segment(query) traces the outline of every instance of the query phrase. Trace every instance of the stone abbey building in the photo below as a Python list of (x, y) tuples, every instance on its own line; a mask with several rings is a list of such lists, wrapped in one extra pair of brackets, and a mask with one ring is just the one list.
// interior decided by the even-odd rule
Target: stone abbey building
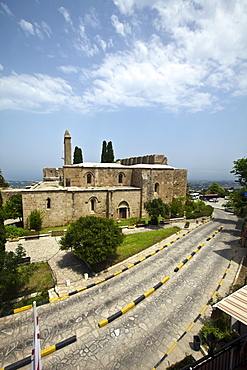
[(88, 163), (72, 164), (72, 154), (71, 137), (67, 129), (64, 135), (64, 164), (62, 168), (43, 168), (43, 181), (36, 184), (29, 189), (22, 189), (23, 209), (23, 218), (25, 227), (30, 212), (36, 209), (43, 213), (43, 227), (66, 225), (82, 216), (92, 215), (116, 219), (139, 218), (148, 216), (143, 206), (145, 202), (160, 197), (165, 203), (169, 203), (173, 198), (186, 195), (187, 177), (187, 170), (175, 168), (167, 165), (167, 158), (163, 155), (151, 155), (121, 159), (114, 163)]

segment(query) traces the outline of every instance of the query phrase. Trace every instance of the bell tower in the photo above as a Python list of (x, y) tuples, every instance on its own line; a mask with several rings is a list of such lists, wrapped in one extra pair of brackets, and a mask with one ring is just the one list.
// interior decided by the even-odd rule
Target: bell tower
[(66, 130), (64, 136), (64, 165), (71, 165), (71, 138), (70, 134), (68, 130)]

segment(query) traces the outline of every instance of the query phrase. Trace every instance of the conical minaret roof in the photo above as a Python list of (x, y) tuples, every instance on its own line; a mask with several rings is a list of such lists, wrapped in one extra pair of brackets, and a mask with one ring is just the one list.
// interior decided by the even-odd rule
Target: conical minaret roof
[(71, 137), (69, 132), (70, 131), (66, 130), (64, 136), (65, 137)]

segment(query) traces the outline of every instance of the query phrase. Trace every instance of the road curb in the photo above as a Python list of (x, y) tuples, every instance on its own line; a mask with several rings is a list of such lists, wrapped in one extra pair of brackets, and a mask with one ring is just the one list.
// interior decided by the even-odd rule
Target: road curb
[(230, 267), (238, 250), (238, 247), (237, 247), (225, 271), (221, 280), (216, 289), (210, 298), (207, 303), (200, 312), (195, 319), (188, 327), (175, 343), (173, 344), (165, 354), (151, 370), (153, 370), (157, 369), (173, 350), (177, 345), (192, 328), (195, 324), (201, 317), (208, 307), (212, 305), (214, 298), (217, 294), (223, 283), (226, 277)]
[[(39, 306), (64, 300), (71, 296), (91, 288), (111, 279), (137, 265), (162, 250), (171, 245), (199, 227), (202, 226), (211, 221), (212, 220), (206, 220), (206, 221), (183, 234), (179, 236), (175, 239), (163, 246), (152, 252), (146, 256), (117, 272), (107, 277), (83, 287), (73, 291), (50, 299), (42, 302), (37, 302), (37, 307)], [(31, 309), (33, 305), (27, 305), (10, 311), (5, 313), (0, 314), (0, 318), (8, 316), (24, 311)], [(132, 259), (137, 256), (144, 252), (144, 250), (136, 255), (130, 257), (126, 260), (119, 263), (111, 267), (112, 268), (127, 262), (128, 260)], [(149, 248), (153, 248), (157, 245), (161, 243), (161, 242), (153, 245)]]
[[(73, 336), (62, 341), (56, 344), (41, 350), (41, 358), (46, 356), (68, 345), (74, 343), (77, 339), (75, 334), (74, 336)], [(29, 356), (25, 358), (0, 369), (1, 370), (13, 370), (18, 369), (31, 363), (31, 356)]]
[(152, 288), (140, 296), (132, 302), (117, 312), (106, 319), (102, 320), (103, 321), (98, 322), (98, 327), (100, 328), (104, 326), (113, 321), (127, 312), (138, 304), (154, 292), (158, 289), (170, 279), (170, 278), (171, 277), (167, 276), (163, 279)]
[[(174, 272), (178, 272), (194, 255), (204, 246), (204, 243), (201, 243), (193, 252), (174, 269)], [(209, 241), (210, 240), (218, 233), (223, 229), (223, 226), (221, 226), (213, 235), (206, 239), (206, 241)]]

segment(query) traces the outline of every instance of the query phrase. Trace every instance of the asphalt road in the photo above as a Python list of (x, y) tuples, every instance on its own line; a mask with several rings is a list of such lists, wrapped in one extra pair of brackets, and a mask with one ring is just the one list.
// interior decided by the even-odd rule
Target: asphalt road
[[(151, 370), (164, 354), (183, 333), (208, 301), (220, 281), (237, 246), (237, 239), (239, 235), (237, 217), (220, 210), (215, 210), (216, 216), (214, 220), (196, 229), (181, 239), (134, 267), (108, 281), (70, 297), (66, 300), (38, 307), (39, 323), (41, 335), (41, 349), (46, 348), (76, 334), (78, 341), (43, 358), (42, 362), (44, 370), (63, 369), (122, 369), (136, 369)], [(33, 314), (31, 309), (17, 314), (0, 319), (0, 366), (5, 366), (30, 355), (33, 335)], [(98, 323), (117, 312), (156, 285), (167, 276), (171, 277), (168, 281), (136, 306), (120, 317), (102, 328), (98, 328)], [(178, 272), (174, 272), (175, 268), (202, 243), (205, 243), (201, 248)], [(221, 226), (225, 228), (211, 239), (206, 241), (208, 237), (214, 234)], [(161, 364), (159, 369), (165, 369), (165, 364)], [(30, 365), (22, 368), (29, 369)]]

